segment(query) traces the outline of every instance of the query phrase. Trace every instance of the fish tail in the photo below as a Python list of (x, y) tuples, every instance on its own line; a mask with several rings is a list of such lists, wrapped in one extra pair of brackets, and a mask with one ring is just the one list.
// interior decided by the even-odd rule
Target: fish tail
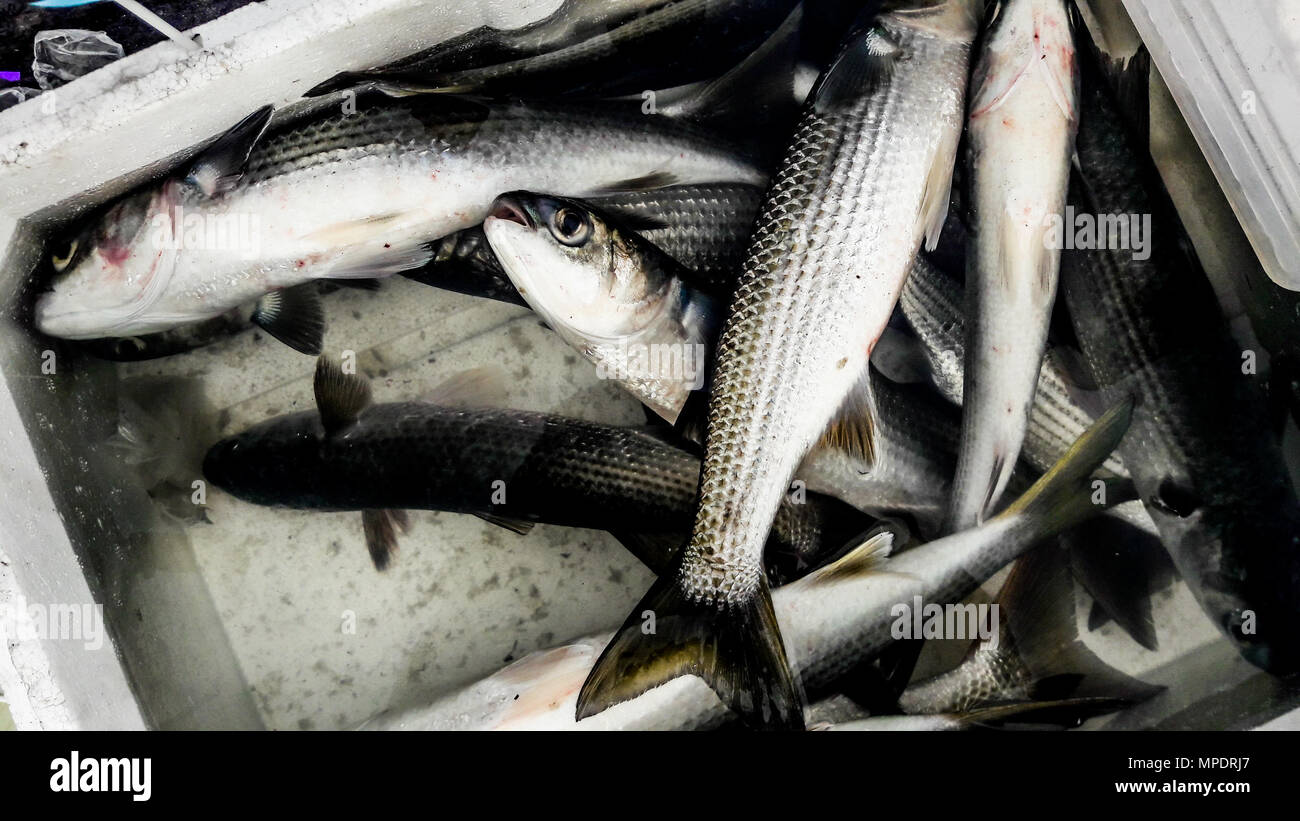
[(1130, 500), (1132, 494), (1127, 481), (1093, 479), (1092, 475), (1110, 455), (1128, 430), (1133, 410), (1133, 400), (1127, 399), (1109, 409), (1080, 436), (1055, 465), (999, 516), (1021, 516), (1039, 530), (1043, 538), (1060, 532), (1119, 502)]
[(999, 597), (1005, 612), (1005, 646), (1019, 658), (1032, 683), (1031, 697), (1038, 700), (1101, 696), (1137, 703), (1155, 695), (1161, 688), (1131, 677), (1107, 664), (1092, 652), (1079, 634), (1075, 612), (1075, 587), (1068, 550), (1052, 545), (1031, 552), (1016, 563)]
[(702, 678), (724, 702), (747, 723), (766, 729), (804, 729), (802, 701), (785, 653), (766, 580), (748, 600), (739, 604), (722, 606), (693, 599), (679, 586), (675, 572), (660, 577), (607, 645), (579, 692), (576, 716), (579, 721), (686, 674)]

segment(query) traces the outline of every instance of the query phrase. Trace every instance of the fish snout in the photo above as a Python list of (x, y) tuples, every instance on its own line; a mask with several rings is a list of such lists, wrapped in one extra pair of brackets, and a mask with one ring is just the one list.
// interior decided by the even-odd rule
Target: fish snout
[(221, 489), (229, 491), (230, 485), (230, 475), (227, 467), (230, 461), (230, 454), (236, 449), (237, 439), (228, 438), (219, 441), (210, 447), (203, 460), (201, 471), (207, 481)]
[(75, 338), (80, 335), (81, 329), (76, 321), (77, 313), (66, 308), (63, 296), (56, 291), (51, 290), (43, 293), (36, 298), (33, 311), (33, 321), (37, 330), (49, 336), (61, 338)]

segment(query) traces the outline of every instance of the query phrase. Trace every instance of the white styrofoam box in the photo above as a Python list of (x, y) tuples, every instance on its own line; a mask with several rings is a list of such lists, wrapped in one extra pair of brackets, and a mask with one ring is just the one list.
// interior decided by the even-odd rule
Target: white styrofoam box
[[(131, 377), (196, 378), (232, 426), (248, 420), (240, 411), (268, 414), (309, 394), (311, 360), (247, 334), (197, 354), (133, 367), (84, 359), (70, 349), (55, 377), (40, 372), (44, 345), (6, 311), (0, 327), (0, 603), (104, 603), (113, 637), (98, 651), (64, 640), (5, 637), (0, 683), (19, 727), (345, 727), (398, 700), (487, 671), (511, 654), (615, 621), (645, 586), (644, 570), (604, 534), (541, 528), (528, 540), (511, 542), (485, 524), (457, 517), (420, 516), (396, 572), (380, 577), (368, 568), (352, 518), (256, 509), (213, 491), (210, 506), (219, 523), (182, 530), (152, 526), (158, 514), (141, 488), (117, 485), (102, 438), (114, 429), (119, 390)], [(482, 25), (512, 29), (553, 12), (561, 0), (272, 0), (243, 7), (196, 29), (205, 48), (192, 53), (166, 41), (0, 114), (0, 274), (13, 305), (43, 251), (45, 230), (120, 194), (265, 103), (283, 106), (335, 72), (383, 64)], [(464, 366), (465, 357), (487, 356), (512, 371), (512, 403), (578, 411), (593, 403), (613, 422), (636, 419), (607, 385), (568, 376), (570, 353), (508, 306), (490, 305), (406, 283), (376, 295), (337, 294), (329, 303), (330, 337), (398, 375), (404, 388)], [(350, 647), (337, 638), (342, 609), (357, 610), (363, 626)], [(562, 554), (563, 574), (518, 586)], [(334, 561), (335, 542), (359, 548)], [(564, 404), (602, 390), (606, 400)], [(249, 534), (280, 534), (275, 541), (249, 539)], [(478, 622), (447, 624), (457, 613)]]

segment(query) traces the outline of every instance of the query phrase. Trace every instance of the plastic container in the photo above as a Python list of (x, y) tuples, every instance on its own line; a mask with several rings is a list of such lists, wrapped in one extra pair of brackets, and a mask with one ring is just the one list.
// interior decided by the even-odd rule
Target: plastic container
[(1292, 0), (1259, 0), (1243, 3), (1226, 3), (1210, 0), (1126, 0), (1124, 4), (1271, 280), (1284, 287), (1300, 291), (1300, 108), (1295, 103), (1300, 81), (1300, 4)]

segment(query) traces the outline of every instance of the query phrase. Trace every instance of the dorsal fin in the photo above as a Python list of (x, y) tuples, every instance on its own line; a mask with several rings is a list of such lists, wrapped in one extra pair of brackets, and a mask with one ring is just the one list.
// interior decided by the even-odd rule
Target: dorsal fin
[(332, 436), (355, 423), (362, 411), (371, 404), (371, 391), (369, 383), (359, 375), (346, 373), (340, 363), (325, 355), (318, 357), (314, 380), (314, 393), (322, 424), (327, 436)]
[(230, 190), (242, 175), (244, 166), (253, 149), (267, 128), (274, 110), (272, 106), (266, 105), (249, 115), (218, 138), (202, 152), (194, 163), (186, 179), (209, 197)]

